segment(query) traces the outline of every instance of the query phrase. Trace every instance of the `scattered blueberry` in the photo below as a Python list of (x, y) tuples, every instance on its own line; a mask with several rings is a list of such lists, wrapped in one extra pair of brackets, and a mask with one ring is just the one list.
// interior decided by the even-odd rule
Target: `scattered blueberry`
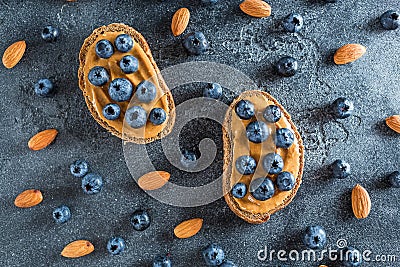
[(41, 35), (43, 40), (45, 40), (47, 42), (55, 42), (57, 39), (59, 35), (59, 29), (55, 27), (51, 26), (46, 26), (43, 30)]
[(247, 100), (240, 100), (236, 105), (235, 110), (237, 115), (242, 119), (243, 119), (247, 120), (251, 118), (255, 115), (255, 111), (253, 103)]
[(224, 260), (225, 256), (224, 252), (221, 247), (215, 244), (211, 244), (205, 248), (202, 253), (204, 260), (207, 266), (218, 266), (222, 264)]
[(400, 173), (399, 171), (395, 171), (391, 173), (388, 177), (390, 183), (392, 187), (399, 188), (400, 188)]
[(288, 56), (286, 56), (279, 59), (279, 60), (276, 64), (276, 68), (279, 74), (285, 77), (288, 77), (293, 76), (296, 74), (298, 67), (298, 63), (296, 59), (292, 57)]
[(71, 213), (70, 209), (66, 206), (64, 205), (62, 205), (54, 209), (52, 215), (55, 222), (59, 224), (67, 222), (71, 217)]
[(98, 41), (95, 48), (96, 53), (100, 58), (104, 58), (105, 59), (109, 58), (113, 55), (114, 51), (114, 50), (113, 46), (111, 42), (105, 39)]
[(237, 265), (231, 261), (229, 260), (225, 261), (218, 267), (237, 267)]
[(89, 173), (85, 175), (82, 180), (82, 186), (81, 186), (83, 190), (86, 194), (95, 194), (100, 192), (102, 188), (103, 184), (102, 178), (100, 175), (93, 173)]
[(233, 187), (231, 191), (232, 195), (236, 198), (240, 199), (244, 197), (245, 196), (247, 192), (247, 188), (246, 184), (242, 183), (236, 183)]
[(183, 41), (183, 45), (189, 54), (194, 55), (199, 55), (203, 53), (207, 50), (209, 45), (207, 40), (202, 32), (192, 32), (187, 35)]
[(138, 106), (132, 106), (126, 111), (125, 115), (125, 119), (129, 126), (136, 129), (145, 126), (147, 121), (147, 114), (145, 110), (142, 107)]
[(343, 258), (342, 262), (345, 267), (356, 267), (361, 266), (362, 262), (362, 255), (360, 251), (350, 246), (345, 248), (344, 248), (342, 252), (343, 254)]
[(277, 174), (281, 172), (284, 166), (284, 162), (282, 158), (279, 154), (275, 153), (269, 153), (263, 158), (263, 162), (262, 160), (264, 170), (270, 174)]
[(86, 161), (80, 160), (76, 160), (75, 162), (70, 165), (70, 171), (73, 176), (80, 178), (84, 176), (88, 173), (89, 169), (88, 163)]
[(136, 210), (132, 215), (130, 221), (134, 229), (138, 231), (143, 231), (149, 227), (151, 222), (151, 220), (148, 214), (145, 210)]
[(383, 28), (387, 30), (396, 30), (400, 25), (400, 13), (396, 11), (392, 10), (389, 10), (382, 14), (380, 18), (380, 22)]
[(296, 182), (295, 177), (291, 174), (293, 173), (287, 172), (286, 171), (284, 172), (279, 173), (276, 179), (276, 183), (279, 190), (284, 191), (289, 191), (294, 188)]
[(172, 267), (172, 263), (170, 257), (166, 256), (158, 256), (154, 259), (153, 263), (153, 267)]
[(219, 1), (217, 0), (202, 0), (200, 1), (204, 4), (215, 4)]
[(255, 199), (262, 201), (269, 199), (274, 195), (275, 191), (273, 181), (268, 178), (258, 178), (253, 180), (250, 184), (250, 189), (251, 193)]
[(114, 43), (117, 50), (121, 51), (119, 52), (125, 52), (123, 53), (130, 51), (133, 47), (134, 43), (133, 40), (130, 35), (126, 34), (121, 34), (117, 36)]
[(206, 97), (210, 98), (217, 99), (221, 98), (222, 94), (222, 88), (220, 84), (216, 83), (209, 83), (206, 88), (205, 88), (203, 92), (203, 96)]
[(281, 112), (280, 108), (274, 105), (270, 105), (266, 107), (264, 111), (263, 116), (266, 121), (271, 123), (275, 123), (279, 121), (281, 117)]
[(324, 229), (320, 226), (310, 226), (306, 228), (305, 234), (303, 240), (304, 244), (310, 249), (321, 249), (325, 246), (326, 242), (326, 233)]
[(54, 91), (53, 83), (48, 79), (41, 79), (39, 80), (38, 80), (34, 87), (34, 90), (37, 95), (43, 97), (47, 97), (53, 95)]
[(241, 156), (236, 160), (235, 164), (236, 168), (240, 174), (246, 175), (253, 174), (255, 171), (257, 164), (254, 158), (250, 156), (246, 155), (242, 156)]
[(110, 84), (108, 90), (110, 97), (115, 101), (119, 102), (128, 101), (131, 97), (133, 92), (133, 88), (132, 84), (128, 79), (122, 78), (115, 78)]
[(133, 73), (137, 71), (139, 66), (139, 62), (136, 57), (135, 57), (131, 55), (126, 55), (120, 60), (119, 65), (121, 69), (125, 74), (129, 74)]
[(265, 141), (269, 136), (270, 134), (270, 130), (264, 122), (260, 121), (253, 121), (247, 125), (246, 130), (247, 138), (252, 142), (257, 143), (261, 143)]
[(107, 245), (107, 249), (109, 253), (113, 255), (117, 255), (123, 252), (124, 251), (126, 246), (125, 241), (123, 238), (119, 237), (113, 237), (108, 241)]
[(157, 93), (155, 85), (151, 82), (146, 80), (139, 83), (139, 84), (136, 89), (136, 96), (140, 102), (148, 103), (154, 100), (156, 96)]
[(341, 179), (346, 178), (349, 176), (350, 176), (351, 172), (350, 165), (346, 162), (342, 160), (336, 160), (332, 165), (332, 167), (333, 177)]
[(302, 29), (303, 25), (303, 18), (300, 14), (292, 13), (293, 14), (289, 14), (283, 21), (283, 26), (286, 31), (291, 33), (295, 33), (300, 31)]
[(109, 75), (106, 69), (102, 67), (98, 66), (94, 67), (90, 70), (88, 75), (88, 79), (90, 83), (96, 86), (101, 86), (105, 84), (109, 81)]
[(152, 109), (149, 115), (149, 120), (155, 125), (159, 125), (165, 122), (166, 118), (166, 113), (164, 109), (160, 108), (155, 108), (153, 109)]
[(115, 120), (119, 118), (121, 110), (120, 109), (119, 105), (114, 103), (110, 103), (105, 106), (104, 107), (102, 111), (102, 112), (104, 116), (107, 120)]
[(337, 117), (339, 119), (344, 119), (350, 117), (353, 113), (354, 109), (354, 105), (353, 102), (343, 97), (340, 97), (333, 102), (332, 107), (332, 111), (336, 118)]
[(293, 144), (294, 140), (294, 134), (290, 129), (286, 128), (281, 128), (276, 131), (276, 138), (275, 142), (277, 147), (284, 148), (288, 148)]
[(180, 161), (183, 166), (187, 168), (192, 168), (196, 166), (197, 165), (197, 161), (198, 157), (195, 152), (196, 151), (185, 149), (182, 152)]

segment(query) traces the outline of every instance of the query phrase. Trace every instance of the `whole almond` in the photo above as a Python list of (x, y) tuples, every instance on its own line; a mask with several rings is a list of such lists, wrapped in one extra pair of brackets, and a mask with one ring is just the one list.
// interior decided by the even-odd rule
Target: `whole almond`
[(352, 206), (353, 212), (356, 218), (360, 219), (364, 219), (365, 218), (369, 215), (371, 208), (371, 202), (370, 197), (368, 193), (361, 185), (358, 184), (353, 188), (352, 193)]
[(198, 233), (202, 227), (203, 221), (203, 219), (199, 218), (195, 218), (188, 220), (184, 221), (177, 226), (175, 227), (174, 232), (175, 236), (181, 239), (192, 237)]
[(9, 69), (12, 68), (20, 61), (24, 54), (26, 49), (26, 42), (24, 41), (18, 41), (9, 46), (5, 51), (2, 58), (2, 62), (5, 67)]
[(144, 190), (155, 190), (160, 188), (166, 184), (170, 178), (170, 174), (168, 172), (164, 171), (155, 171), (147, 173), (138, 179), (138, 186)]
[(41, 191), (36, 189), (30, 189), (24, 191), (17, 196), (14, 202), (15, 206), (19, 207), (20, 208), (29, 208), (37, 205), (42, 202), (43, 198)]
[(363, 46), (359, 44), (346, 44), (338, 49), (335, 53), (334, 56), (334, 60), (335, 64), (340, 65), (347, 64), (355, 61), (363, 56), (366, 52), (366, 47)]
[(386, 121), (387, 126), (391, 129), (398, 133), (400, 133), (400, 115), (394, 115), (392, 116), (387, 118)]
[(189, 22), (190, 16), (190, 11), (186, 8), (179, 8), (181, 9), (177, 10), (173, 16), (171, 24), (171, 29), (174, 36), (178, 36), (182, 34), (185, 30), (186, 29)]
[(86, 240), (78, 240), (70, 243), (62, 250), (61, 254), (63, 257), (72, 258), (76, 258), (84, 256), (89, 254), (94, 251), (94, 247), (92, 243)]
[(40, 150), (45, 148), (53, 142), (59, 132), (55, 129), (48, 129), (38, 133), (31, 138), (28, 143), (28, 147), (32, 150), (36, 150), (34, 151)]
[(242, 11), (248, 15), (259, 18), (267, 17), (271, 15), (271, 6), (267, 3), (261, 0), (244, 0), (239, 6)]

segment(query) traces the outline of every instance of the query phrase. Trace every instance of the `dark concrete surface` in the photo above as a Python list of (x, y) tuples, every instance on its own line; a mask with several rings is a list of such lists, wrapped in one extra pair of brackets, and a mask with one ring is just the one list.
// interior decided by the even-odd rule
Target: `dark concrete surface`
[[(239, 1), (220, 0), (215, 6), (203, 6), (195, 1), (122, 0), (108, 1), (79, 0), (73, 3), (62, 1), (16, 1), (0, 0), (0, 52), (13, 42), (22, 39), (27, 41), (27, 50), (21, 62), (13, 69), (0, 68), (1, 113), (0, 142), (0, 266), (149, 266), (156, 254), (172, 253), (175, 266), (202, 266), (201, 249), (210, 242), (216, 242), (225, 249), (227, 257), (243, 267), (280, 265), (279, 260), (259, 262), (256, 253), (267, 245), (269, 249), (304, 250), (300, 237), (306, 225), (321, 224), (328, 233), (328, 246), (335, 247), (337, 240), (341, 238), (363, 250), (370, 249), (374, 254), (397, 254), (397, 263), (366, 263), (365, 266), (400, 266), (400, 191), (386, 186), (385, 177), (389, 172), (400, 169), (400, 137), (384, 125), (384, 118), (400, 112), (400, 49), (400, 31), (383, 31), (376, 18), (386, 10), (400, 8), (397, 0), (339, 1), (333, 4), (309, 0), (270, 0), (273, 9), (272, 16), (265, 19), (254, 19), (243, 14), (238, 7)], [(147, 40), (160, 69), (188, 61), (205, 60), (227, 64), (249, 75), (261, 89), (268, 91), (286, 107), (301, 131), (306, 147), (306, 162), (303, 183), (293, 203), (273, 216), (267, 224), (249, 225), (234, 215), (222, 199), (205, 206), (194, 208), (179, 208), (160, 203), (141, 191), (133, 180), (124, 160), (121, 141), (104, 130), (91, 118), (77, 84), (78, 53), (83, 40), (94, 28), (113, 22), (124, 22), (139, 30)], [(184, 172), (170, 166), (163, 156), (159, 141), (146, 146), (157, 168), (171, 171), (174, 182), (187, 185), (211, 181), (222, 172), (221, 127), (216, 123), (200, 120), (189, 123), (181, 136), (183, 144), (191, 144), (211, 135), (218, 149), (214, 163), (205, 171), (198, 173)], [(180, 45), (181, 37), (175, 38), (170, 34), (170, 20), (175, 10), (183, 6), (188, 7), (192, 14), (188, 31), (198, 30), (204, 32), (211, 44), (209, 52), (199, 57), (188, 57)], [(87, 159), (92, 169), (104, 176), (105, 185), (101, 193), (93, 196), (84, 195), (80, 187), (80, 180), (69, 175), (69, 164), (79, 158)], [(351, 188), (358, 182), (370, 192), (373, 210), (366, 220), (356, 220), (352, 215), (350, 201)], [(367, 54), (353, 65), (335, 66), (332, 62), (332, 53), (345, 43), (360, 43), (368, 47)], [(355, 100), (355, 116), (338, 122), (326, 115), (326, 106), (339, 96), (345, 96)], [(59, 251), (72, 240), (83, 239), (91, 240), (97, 249), (91, 255), (73, 260), (62, 258)], [(271, 64), (287, 53), (301, 60), (300, 72), (292, 78), (279, 78), (274, 73)], [(44, 150), (32, 153), (26, 143), (34, 133), (47, 128), (57, 128), (59, 132), (56, 142)], [(172, 230), (181, 221), (193, 217), (204, 217), (204, 226), (199, 234), (187, 240), (175, 239)], [(28, 188), (39, 188), (45, 196), (42, 204), (30, 209), (18, 209), (12, 204), (16, 195)], [(153, 219), (152, 227), (141, 233), (135, 232), (129, 223), (129, 215), (138, 207), (148, 209)], [(305, 18), (305, 28), (298, 34), (285, 34), (280, 25), (281, 19), (290, 12), (300, 12)], [(328, 166), (338, 157), (347, 160), (352, 166), (353, 176), (344, 180), (331, 179)], [(50, 77), (58, 88), (54, 98), (40, 98), (34, 95), (33, 83), (41, 77)], [(120, 235), (127, 240), (127, 250), (120, 256), (109, 256), (106, 250), (106, 242), (112, 235)], [(61, 204), (69, 205), (73, 219), (64, 225), (56, 225), (51, 218), (52, 209)], [(201, 84), (176, 89), (173, 93), (177, 104), (201, 94)], [(57, 43), (49, 44), (40, 39), (41, 29), (48, 24), (60, 27), (61, 35)], [(321, 262), (288, 262), (288, 266), (318, 266), (322, 263), (332, 266), (341, 266), (337, 263)], [(228, 105), (232, 96), (224, 98)]]

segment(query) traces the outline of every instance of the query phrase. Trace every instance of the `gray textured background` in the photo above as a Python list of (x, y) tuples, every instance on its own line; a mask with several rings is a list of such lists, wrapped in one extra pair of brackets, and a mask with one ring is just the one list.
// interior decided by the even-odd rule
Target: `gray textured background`
[[(221, 1), (217, 5), (205, 7), (194, 1), (103, 1), (79, 0), (75, 4), (62, 1), (16, 1), (0, 0), (0, 52), (14, 41), (25, 39), (28, 47), (23, 60), (11, 71), (2, 66), (0, 72), (1, 109), (0, 148), (0, 266), (149, 266), (155, 255), (171, 252), (176, 266), (203, 266), (200, 249), (210, 242), (217, 242), (225, 249), (227, 257), (241, 266), (276, 266), (278, 262), (258, 262), (256, 253), (266, 245), (272, 249), (303, 249), (299, 236), (307, 225), (316, 224), (324, 226), (328, 234), (328, 244), (333, 246), (340, 237), (361, 249), (370, 249), (376, 254), (397, 254), (398, 263), (388, 263), (384, 266), (400, 266), (399, 190), (388, 188), (384, 178), (390, 172), (400, 168), (399, 137), (384, 125), (384, 118), (400, 112), (400, 82), (399, 53), (400, 31), (382, 31), (376, 17), (388, 9), (399, 8), (398, 0), (370, 1), (339, 1), (335, 4), (325, 4), (321, 1), (272, 0), (273, 15), (265, 19), (254, 19), (242, 14), (238, 7), (239, 1)], [(206, 60), (227, 64), (247, 74), (263, 89), (275, 96), (291, 113), (303, 136), (306, 148), (306, 161), (304, 181), (294, 202), (263, 225), (249, 225), (234, 215), (222, 199), (201, 208), (178, 208), (159, 203), (141, 191), (132, 179), (124, 161), (121, 141), (98, 126), (89, 113), (77, 84), (78, 52), (84, 39), (94, 28), (113, 22), (123, 22), (138, 29), (147, 39), (160, 69), (179, 63), (196, 60)], [(156, 168), (170, 170), (174, 182), (187, 185), (210, 181), (221, 173), (222, 159), (220, 125), (200, 119), (187, 125), (181, 140), (183, 144), (196, 143), (204, 137), (212, 137), (219, 149), (214, 163), (205, 171), (198, 173), (184, 173), (172, 167), (163, 157), (159, 141), (147, 146)], [(211, 43), (210, 52), (198, 57), (188, 57), (180, 44), (181, 38), (174, 38), (169, 31), (173, 11), (183, 6), (189, 7), (192, 15), (188, 30), (201, 30)], [(92, 196), (83, 195), (79, 180), (69, 175), (69, 164), (79, 158), (87, 159), (93, 169), (104, 177), (105, 185), (102, 193)], [(360, 182), (370, 193), (373, 205), (371, 214), (366, 220), (358, 221), (352, 215), (350, 201), (351, 187)], [(332, 65), (332, 53), (340, 46), (351, 41), (368, 46), (367, 54), (355, 64), (340, 66)], [(326, 115), (326, 106), (339, 96), (347, 96), (355, 101), (356, 115), (344, 121), (336, 121)], [(66, 244), (80, 238), (91, 240), (97, 249), (91, 255), (75, 260), (64, 259), (58, 254)], [(178, 222), (196, 216), (204, 218), (204, 227), (198, 235), (187, 240), (179, 240), (173, 237), (172, 229)], [(299, 74), (291, 78), (280, 78), (274, 74), (271, 66), (279, 57), (286, 54), (293, 55), (302, 62)], [(31, 136), (40, 130), (55, 127), (60, 132), (55, 143), (43, 151), (31, 152), (26, 144)], [(18, 209), (12, 204), (16, 195), (27, 188), (38, 188), (45, 194), (43, 203), (31, 209)], [(153, 219), (151, 227), (142, 233), (134, 232), (128, 221), (130, 214), (138, 207), (149, 209)], [(280, 20), (294, 10), (305, 17), (305, 27), (300, 34), (286, 34), (281, 29)], [(338, 157), (350, 162), (354, 174), (344, 181), (330, 178), (328, 167)], [(52, 98), (40, 98), (34, 95), (33, 84), (40, 77), (50, 77), (55, 83), (58, 93)], [(124, 254), (112, 257), (105, 251), (106, 241), (113, 235), (120, 235), (126, 239), (128, 248)], [(61, 204), (70, 206), (73, 216), (71, 222), (56, 226), (51, 217), (52, 209)], [(44, 43), (40, 36), (42, 28), (50, 23), (61, 28), (61, 36), (55, 44)], [(201, 85), (193, 85), (174, 90), (176, 103), (201, 95)], [(318, 263), (291, 262), (290, 266), (318, 266)], [(383, 266), (378, 263), (371, 263), (364, 266)]]

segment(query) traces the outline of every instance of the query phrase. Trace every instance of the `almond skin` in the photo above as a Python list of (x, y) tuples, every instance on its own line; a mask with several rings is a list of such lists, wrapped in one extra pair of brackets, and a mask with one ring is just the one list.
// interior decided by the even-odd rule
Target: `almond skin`
[(356, 218), (360, 219), (364, 219), (365, 218), (369, 215), (371, 208), (371, 202), (370, 197), (368, 193), (361, 185), (358, 184), (353, 188), (352, 193), (352, 206), (353, 212)]
[(334, 60), (335, 64), (340, 65), (347, 64), (355, 61), (363, 56), (366, 52), (366, 47), (363, 46), (359, 44), (346, 44), (338, 49), (335, 53), (334, 56)]
[(48, 129), (38, 133), (31, 138), (28, 143), (28, 147), (32, 150), (37, 151), (45, 148), (53, 142), (59, 132), (55, 129)]
[(400, 115), (394, 115), (392, 116), (387, 118), (386, 121), (387, 126), (394, 131), (398, 133), (400, 133)]
[(26, 42), (24, 41), (18, 41), (9, 46), (5, 51), (2, 58), (2, 62), (5, 67), (9, 69), (13, 68), (16, 64), (20, 61), (24, 54), (26, 49)]
[(185, 30), (186, 29), (189, 22), (190, 16), (190, 11), (186, 8), (179, 8), (181, 9), (177, 10), (173, 16), (171, 24), (171, 29), (174, 36), (178, 36), (182, 34)]
[(29, 208), (37, 205), (42, 202), (43, 198), (41, 191), (36, 189), (30, 189), (24, 191), (17, 196), (14, 202), (15, 206), (19, 207), (20, 208)]
[(259, 18), (268, 17), (271, 15), (271, 6), (267, 3), (261, 0), (244, 0), (239, 6), (242, 11), (248, 15)]
[(84, 256), (89, 254), (94, 251), (94, 247), (92, 243), (86, 240), (78, 240), (70, 243), (62, 250), (61, 254), (63, 257), (70, 258), (76, 258)]
[(183, 239), (191, 237), (195, 235), (199, 232), (202, 227), (203, 221), (203, 219), (199, 218), (195, 218), (188, 220), (184, 221), (177, 226), (175, 227), (174, 232), (175, 236), (181, 239)]
[(151, 190), (155, 190), (160, 188), (166, 184), (169, 180), (170, 179), (170, 175), (168, 172), (164, 171), (154, 171), (148, 173), (144, 175), (138, 179), (138, 183), (139, 187), (146, 191)]

